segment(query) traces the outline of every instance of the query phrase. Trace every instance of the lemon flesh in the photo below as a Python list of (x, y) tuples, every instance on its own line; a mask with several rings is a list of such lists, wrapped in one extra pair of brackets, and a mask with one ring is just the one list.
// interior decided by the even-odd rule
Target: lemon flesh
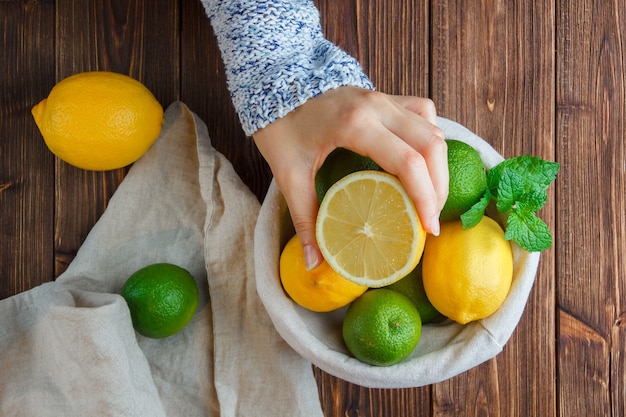
[(316, 236), (321, 253), (330, 266), (345, 278), (358, 284), (373, 288), (388, 285), (402, 278), (414, 269), (422, 256), (426, 233), (420, 221), (414, 204), (396, 177), (384, 172), (366, 170), (349, 174), (334, 184), (327, 192), (320, 206), (316, 224)]

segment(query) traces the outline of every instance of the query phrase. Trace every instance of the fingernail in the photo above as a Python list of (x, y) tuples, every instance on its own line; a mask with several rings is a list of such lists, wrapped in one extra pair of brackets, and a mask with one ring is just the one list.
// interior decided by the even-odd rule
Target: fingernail
[(430, 224), (431, 235), (438, 236), (440, 233), (440, 229), (439, 216), (438, 214), (432, 218)]
[(320, 261), (317, 249), (312, 245), (305, 245), (303, 248), (305, 265), (307, 272), (313, 269), (319, 265)]

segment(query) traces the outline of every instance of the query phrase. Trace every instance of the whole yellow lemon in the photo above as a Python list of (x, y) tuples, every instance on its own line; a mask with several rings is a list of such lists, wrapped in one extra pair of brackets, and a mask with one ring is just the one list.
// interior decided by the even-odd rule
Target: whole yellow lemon
[(159, 136), (163, 120), (163, 109), (150, 90), (138, 81), (126, 75), (103, 71), (93, 71), (75, 74), (64, 79), (54, 86), (48, 97), (32, 108), (32, 114), (48, 148), (63, 161), (82, 169), (101, 171), (116, 169), (129, 165), (141, 157)]
[(497, 222), (486, 216), (475, 226), (464, 230), (460, 221), (442, 222), (439, 236), (428, 235), (426, 242), (422, 262), (422, 275), (425, 292), (432, 305), (445, 316), (462, 324), (487, 317), (495, 312), (505, 300), (511, 286), (513, 271), (513, 257), (510, 243), (504, 237), (504, 232)]
[(325, 260), (314, 269), (307, 271), (305, 266), (303, 250), (298, 236), (294, 235), (288, 242), (281, 253), (279, 264), (281, 282), (284, 289), (293, 301), (304, 308), (317, 312), (328, 312), (344, 307), (359, 297), (366, 291), (367, 287), (349, 281), (334, 271)]

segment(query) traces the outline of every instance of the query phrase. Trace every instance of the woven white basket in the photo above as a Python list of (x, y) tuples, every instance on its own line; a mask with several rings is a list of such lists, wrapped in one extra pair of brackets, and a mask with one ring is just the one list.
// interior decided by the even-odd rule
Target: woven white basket
[[(510, 337), (521, 317), (534, 281), (539, 261), (539, 253), (528, 253), (512, 242), (514, 257), (514, 273), (512, 287), (502, 307), (491, 317), (462, 326), (451, 321), (424, 325), (419, 345), (409, 358), (398, 364), (387, 367), (370, 366), (352, 357), (345, 347), (341, 333), (341, 324), (346, 308), (330, 313), (315, 313), (300, 307), (291, 300), (282, 288), (279, 277), (279, 256), (283, 247), (294, 232), (285, 201), (276, 184), (272, 183), (262, 206), (255, 232), (255, 261), (257, 290), (278, 332), (294, 350), (326, 372), (350, 382), (371, 388), (397, 388), (416, 387), (436, 383), (454, 376), (496, 356)], [(438, 122), (448, 138), (464, 141), (477, 149), (488, 169), (504, 159), (489, 144), (461, 125), (440, 117)]]

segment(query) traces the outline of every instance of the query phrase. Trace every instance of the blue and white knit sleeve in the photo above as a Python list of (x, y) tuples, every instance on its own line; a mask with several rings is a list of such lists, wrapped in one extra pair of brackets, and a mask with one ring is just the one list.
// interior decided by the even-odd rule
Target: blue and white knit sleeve
[(311, 0), (202, 0), (205, 10), (211, 21), (221, 51), (232, 101), (245, 133), (250, 135), (293, 110), (311, 98), (331, 89), (347, 85), (370, 89), (374, 88), (356, 60), (324, 37), (321, 29), (319, 12)]

